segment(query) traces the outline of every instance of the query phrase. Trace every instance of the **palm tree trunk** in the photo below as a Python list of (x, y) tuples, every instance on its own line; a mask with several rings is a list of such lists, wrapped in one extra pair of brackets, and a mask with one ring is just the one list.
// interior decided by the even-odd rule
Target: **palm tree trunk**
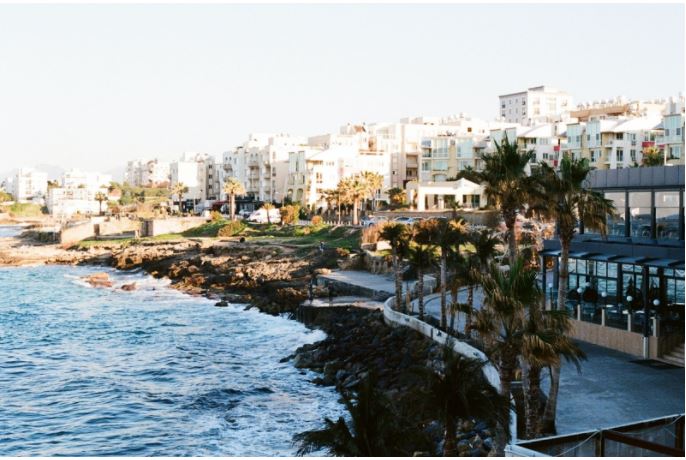
[(468, 287), (467, 295), (467, 299), (468, 311), (466, 312), (465, 327), (465, 334), (467, 338), (471, 338), (472, 322), (473, 305), (474, 293), (474, 286), (470, 284)]
[(560, 238), (561, 248), (558, 282), (558, 305), (557, 309), (561, 311), (565, 311), (567, 296), (569, 281), (569, 269), (568, 271), (569, 264), (568, 262), (569, 258), (570, 244), (566, 239)]
[(417, 267), (417, 274), (418, 278), (417, 282), (418, 296), (418, 303), (419, 317), (422, 321), (424, 317), (424, 280), (423, 268), (420, 259), (420, 262)]
[(446, 416), (445, 425), (444, 441), (443, 454), (444, 457), (455, 457), (458, 455), (456, 439), (456, 425), (454, 417), (450, 415)]
[(230, 194), (230, 218), (233, 222), (234, 219), (235, 211), (235, 201), (234, 194)]
[(540, 385), (541, 367), (533, 365), (528, 365), (527, 380), (527, 385), (525, 397), (525, 410), (526, 432), (526, 439), (532, 439), (538, 437), (540, 430), (541, 415), (540, 412), (540, 398), (541, 390)]
[(356, 199), (354, 200), (353, 201), (353, 209), (352, 224), (354, 225), (358, 225), (358, 200)]
[(395, 247), (392, 250), (392, 260), (395, 278), (395, 301), (396, 311), (401, 311), (402, 293), (402, 285), (401, 274), (399, 264), (398, 256)]
[(556, 434), (556, 428), (555, 424), (556, 418), (556, 409), (559, 390), (560, 375), (561, 367), (559, 363), (550, 367), (550, 380), (551, 378), (550, 388), (545, 408), (541, 422), (539, 431), (541, 435), (552, 435)]
[[(514, 377), (515, 362), (516, 358), (511, 358), (506, 356), (506, 357), (501, 358), (499, 367), (500, 387), (500, 394), (507, 397), (508, 401), (511, 399), (511, 383)], [(507, 440), (505, 427), (499, 425), (496, 427), (495, 444), (496, 456), (504, 456), (504, 450)], [(506, 423), (510, 424), (510, 415), (508, 411), (508, 415)]]
[(516, 226), (516, 220), (517, 214), (513, 211), (505, 211), (503, 213), (508, 235), (508, 240), (509, 256), (510, 266), (512, 266), (517, 256)]
[(441, 319), (440, 326), (445, 330), (447, 325), (446, 304), (446, 294), (447, 272), (447, 256), (446, 251), (442, 248), (440, 259), (440, 297), (441, 315)]

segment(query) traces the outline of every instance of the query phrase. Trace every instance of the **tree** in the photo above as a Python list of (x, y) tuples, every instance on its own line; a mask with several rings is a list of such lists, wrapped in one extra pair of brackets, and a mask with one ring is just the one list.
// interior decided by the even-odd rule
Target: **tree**
[(99, 215), (102, 215), (102, 203), (107, 200), (107, 196), (102, 192), (97, 192), (95, 195), (94, 199), (99, 203)]
[[(182, 212), (183, 206), (183, 198), (184, 194), (188, 192), (189, 190), (187, 186), (180, 182), (178, 182), (173, 186), (171, 191), (172, 195), (177, 195), (179, 204), (179, 211)], [(122, 194), (122, 201), (124, 200)], [(121, 203), (124, 204), (124, 202)]]
[(275, 208), (274, 204), (270, 202), (265, 202), (262, 207), (266, 212), (267, 214), (267, 221), (268, 225), (271, 225), (271, 216), (270, 212)]
[(377, 173), (368, 171), (364, 171), (361, 175), (366, 188), (367, 195), (371, 197), (372, 201), (372, 211), (376, 211), (376, 200), (377, 192), (383, 187), (384, 183), (384, 179), (382, 175)]
[[(582, 221), (585, 227), (598, 230), (603, 237), (607, 231), (607, 216), (616, 213), (612, 200), (605, 199), (601, 193), (587, 189), (584, 185), (590, 170), (588, 159), (573, 160), (566, 156), (560, 162), (559, 173), (544, 163), (534, 179), (539, 190), (532, 202), (531, 211), (534, 215), (556, 221), (561, 249), (558, 284), (558, 310), (565, 311), (567, 297), (569, 274), (569, 253), (577, 222)], [(547, 404), (543, 423), (545, 432), (553, 432), (556, 413), (557, 398), (550, 398)], [(551, 386), (555, 388), (559, 385), (559, 368), (553, 368)]]
[(545, 311), (540, 302), (533, 302), (528, 307), (523, 331), (522, 346), (522, 365), (525, 394), (525, 425), (526, 429), (525, 438), (531, 439), (544, 434), (544, 427), (542, 421), (540, 404), (541, 398), (541, 375), (543, 368), (553, 366), (560, 369), (561, 356), (574, 363), (580, 371), (580, 360), (585, 358), (585, 353), (567, 336), (571, 329), (571, 322), (565, 311), (556, 310), (552, 311)]
[(229, 205), (230, 219), (235, 221), (235, 197), (238, 195), (243, 195), (246, 193), (245, 189), (243, 185), (238, 179), (234, 177), (229, 177), (225, 182), (223, 187), (223, 191), (229, 198)]
[(642, 165), (646, 167), (657, 166), (664, 166), (665, 162), (664, 154), (660, 150), (660, 149), (654, 146), (650, 146), (643, 150)]
[(409, 244), (409, 234), (408, 229), (404, 224), (391, 222), (385, 225), (379, 234), (380, 238), (388, 242), (391, 247), (391, 252), (392, 262), (395, 280), (395, 303), (396, 311), (406, 312), (406, 307), (401, 309), (403, 304), (402, 299), (402, 280), (401, 261), (402, 257), (406, 255)]
[(506, 135), (501, 144), (495, 143), (496, 151), (492, 153), (484, 153), (482, 157), (484, 169), (475, 176), (484, 186), (484, 191), (489, 203), (501, 211), (507, 230), (508, 256), (511, 264), (517, 255), (516, 231), (515, 227), (518, 214), (523, 210), (529, 199), (533, 189), (533, 183), (527, 173), (527, 164), (536, 157), (533, 150), (522, 152), (518, 150), (516, 143), (510, 143)]
[(360, 175), (356, 175), (341, 180), (338, 185), (340, 191), (340, 195), (343, 201), (353, 205), (352, 225), (358, 225), (359, 221), (358, 210), (360, 206), (360, 202), (368, 196), (368, 189), (366, 184)]
[[(487, 355), (498, 371), (500, 379), (500, 394), (510, 399), (511, 384), (514, 379), (517, 364), (522, 348), (527, 307), (539, 301), (541, 294), (536, 281), (536, 271), (525, 268), (522, 259), (517, 257), (507, 270), (502, 270), (498, 265), (491, 263), (488, 272), (480, 275), (479, 279), (484, 291), (484, 304), (475, 316), (475, 327), (483, 340)], [(501, 456), (505, 444), (504, 425), (498, 431), (496, 438), (497, 450)]]
[(389, 197), (391, 207), (393, 208), (401, 206), (405, 204), (406, 194), (404, 190), (397, 187), (395, 187), (388, 190), (387, 193)]
[(449, 254), (453, 251), (459, 250), (459, 245), (464, 242), (467, 229), (467, 224), (461, 219), (431, 219), (426, 222), (427, 230), (431, 235), (430, 240), (432, 245), (440, 250), (440, 290), (441, 320), (440, 325), (444, 330), (447, 326), (447, 310), (446, 299), (447, 277), (447, 266)]
[(484, 363), (474, 359), (467, 358), (455, 353), (448, 345), (444, 349), (442, 368), (428, 375), (428, 399), (436, 408), (442, 419), (445, 431), (443, 456), (457, 456), (456, 433), (459, 419), (470, 419), (474, 418), (484, 421), (493, 427), (500, 426), (506, 427), (505, 431), (506, 439), (510, 440), (509, 423), (510, 400), (500, 394), (487, 380), (483, 372)]
[(412, 226), (411, 235), (411, 239), (414, 243), (411, 248), (410, 253), (410, 263), (417, 269), (417, 286), (419, 318), (423, 320), (424, 316), (424, 272), (433, 264), (434, 254), (431, 246), (432, 240), (432, 233), (431, 226), (425, 221), (418, 221)]
[(416, 431), (408, 427), (406, 422), (391, 407), (390, 403), (384, 395), (375, 388), (373, 379), (369, 377), (362, 382), (356, 394), (343, 393), (342, 398), (349, 415), (349, 423), (342, 416), (335, 422), (327, 418), (324, 420), (325, 426), (320, 429), (303, 432), (294, 436), (294, 441), (298, 446), (298, 455), (305, 455), (323, 449), (336, 456), (378, 457), (389, 456), (409, 456), (415, 447), (426, 443)]

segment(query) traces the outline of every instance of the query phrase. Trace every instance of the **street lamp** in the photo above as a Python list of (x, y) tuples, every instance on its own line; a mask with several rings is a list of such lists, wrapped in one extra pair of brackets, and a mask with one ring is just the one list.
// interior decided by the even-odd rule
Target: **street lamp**
[(577, 319), (580, 319), (581, 315), (581, 305), (583, 289), (580, 287), (578, 287), (577, 290), (578, 297), (577, 312)]

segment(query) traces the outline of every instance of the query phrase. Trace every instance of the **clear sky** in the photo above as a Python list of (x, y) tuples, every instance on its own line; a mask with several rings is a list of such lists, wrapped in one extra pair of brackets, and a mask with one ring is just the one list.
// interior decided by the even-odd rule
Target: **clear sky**
[(307, 136), (334, 130), (348, 122), (392, 121), (408, 115), (444, 115), (463, 112), (490, 119), (497, 115), (498, 95), (545, 83), (569, 91), (578, 102), (624, 95), (630, 98), (668, 97), (684, 90), (684, 6), (678, 5), (544, 5), (295, 5), (0, 5), (0, 11), (0, 173), (21, 166), (44, 164), (105, 170), (122, 167), (128, 159), (139, 157), (177, 158), (184, 150), (219, 154), (241, 143), (249, 132), (290, 132)]

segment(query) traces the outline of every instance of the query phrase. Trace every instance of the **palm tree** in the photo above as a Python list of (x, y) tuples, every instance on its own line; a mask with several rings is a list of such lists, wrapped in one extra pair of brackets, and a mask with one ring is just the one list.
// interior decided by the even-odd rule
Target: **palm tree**
[(376, 199), (377, 193), (383, 186), (384, 181), (384, 177), (380, 174), (373, 172), (368, 171), (364, 171), (361, 175), (366, 188), (367, 195), (372, 198), (372, 211), (376, 211)]
[(359, 221), (358, 210), (360, 206), (360, 202), (367, 197), (368, 191), (366, 184), (362, 177), (356, 175), (341, 180), (338, 185), (343, 201), (347, 202), (353, 205), (352, 225), (358, 225)]
[[(544, 163), (535, 178), (540, 191), (532, 202), (531, 210), (535, 215), (556, 221), (561, 249), (558, 279), (558, 310), (565, 311), (567, 297), (569, 274), (569, 253), (577, 222), (581, 221), (586, 227), (598, 230), (603, 237), (607, 231), (607, 216), (616, 213), (612, 200), (605, 199), (602, 194), (585, 188), (584, 185), (590, 170), (588, 159), (573, 160), (566, 156), (561, 161), (558, 173)], [(546, 432), (554, 431), (557, 397), (548, 399), (543, 424)], [(553, 366), (551, 374), (551, 387), (556, 389), (559, 384), (559, 367)]]
[(395, 187), (388, 190), (387, 193), (388, 194), (391, 207), (395, 207), (403, 205), (405, 203), (406, 195), (405, 191), (401, 188)]
[(507, 228), (507, 240), (509, 248), (509, 256), (510, 264), (517, 256), (516, 232), (515, 228), (517, 216), (528, 202), (533, 189), (531, 180), (527, 173), (528, 162), (536, 158), (533, 150), (522, 152), (518, 150), (516, 143), (510, 143), (506, 135), (501, 144), (495, 143), (496, 151), (492, 153), (484, 153), (482, 157), (484, 164), (484, 170), (477, 173), (479, 181), (484, 185), (484, 191), (489, 203), (499, 209), (501, 213)]
[(450, 220), (440, 219), (431, 219), (426, 222), (430, 236), (431, 244), (440, 250), (440, 290), (441, 320), (440, 325), (444, 330), (447, 326), (446, 290), (447, 286), (447, 268), (449, 255), (452, 251), (459, 250), (459, 245), (465, 241), (467, 225), (462, 219), (454, 219)]
[(493, 427), (500, 426), (506, 427), (505, 432), (508, 441), (510, 437), (508, 421), (509, 417), (510, 405), (509, 399), (499, 394), (497, 390), (488, 382), (483, 372), (484, 363), (477, 360), (464, 357), (455, 352), (447, 345), (444, 349), (443, 366), (438, 372), (431, 372), (428, 377), (428, 400), (437, 408), (443, 422), (445, 430), (443, 456), (457, 456), (456, 433), (458, 420), (475, 418), (484, 421)]
[(407, 425), (392, 408), (386, 397), (374, 387), (373, 379), (368, 377), (360, 385), (356, 395), (343, 394), (342, 398), (349, 415), (350, 423), (341, 417), (335, 422), (327, 418), (324, 421), (325, 425), (322, 429), (307, 431), (294, 436), (294, 441), (298, 446), (297, 455), (303, 455), (324, 449), (336, 456), (378, 457), (389, 456), (408, 456), (416, 446), (424, 444), (425, 440)]
[(230, 217), (231, 220), (235, 220), (235, 197), (238, 195), (244, 195), (246, 192), (244, 187), (242, 183), (235, 177), (231, 177), (226, 180), (223, 187), (223, 192), (229, 197)]
[(432, 241), (432, 235), (431, 226), (426, 224), (429, 221), (418, 221), (413, 226), (411, 232), (411, 239), (414, 243), (411, 249), (410, 256), (410, 263), (416, 268), (417, 272), (418, 308), (419, 314), (419, 318), (423, 320), (424, 316), (424, 275), (426, 270), (432, 265), (434, 257), (434, 253), (431, 247)]
[(406, 306), (401, 311), (402, 300), (402, 274), (400, 262), (402, 258), (406, 253), (409, 245), (409, 233), (407, 228), (404, 224), (391, 222), (385, 225), (379, 235), (381, 239), (388, 241), (391, 247), (392, 262), (393, 266), (395, 281), (395, 306), (396, 310), (405, 312)]
[(97, 192), (95, 195), (94, 199), (99, 203), (99, 215), (102, 215), (102, 203), (107, 200), (107, 196), (102, 192)]
[(187, 194), (189, 190), (187, 186), (180, 182), (178, 182), (173, 186), (171, 191), (172, 195), (177, 195), (179, 204), (179, 212), (182, 212), (183, 201), (183, 197), (186, 192)]
[(544, 367), (554, 366), (560, 368), (561, 356), (575, 364), (580, 371), (580, 360), (585, 358), (585, 354), (568, 336), (571, 329), (571, 322), (565, 311), (545, 311), (540, 303), (533, 303), (528, 306), (527, 316), (524, 325), (522, 345), (522, 366), (525, 382), (525, 416), (526, 438), (531, 439), (544, 434), (540, 407), (541, 393), (541, 373)]
[(661, 166), (665, 164), (665, 158), (660, 149), (654, 146), (645, 148), (643, 152), (642, 162), (642, 166), (650, 167), (653, 166)]
[[(500, 393), (509, 399), (519, 356), (522, 349), (527, 307), (539, 302), (541, 294), (536, 281), (536, 271), (525, 268), (521, 258), (516, 258), (506, 271), (495, 264), (491, 264), (488, 272), (480, 275), (479, 279), (484, 291), (484, 306), (475, 314), (476, 324), (475, 328), (483, 339), (486, 353), (498, 371), (500, 379)], [(496, 436), (497, 451), (501, 456), (505, 443), (503, 425)]]
[(265, 202), (262, 206), (262, 210), (263, 209), (266, 211), (267, 215), (267, 221), (268, 225), (271, 225), (271, 220), (270, 211), (274, 209), (275, 209), (275, 207), (273, 203), (269, 202)]

